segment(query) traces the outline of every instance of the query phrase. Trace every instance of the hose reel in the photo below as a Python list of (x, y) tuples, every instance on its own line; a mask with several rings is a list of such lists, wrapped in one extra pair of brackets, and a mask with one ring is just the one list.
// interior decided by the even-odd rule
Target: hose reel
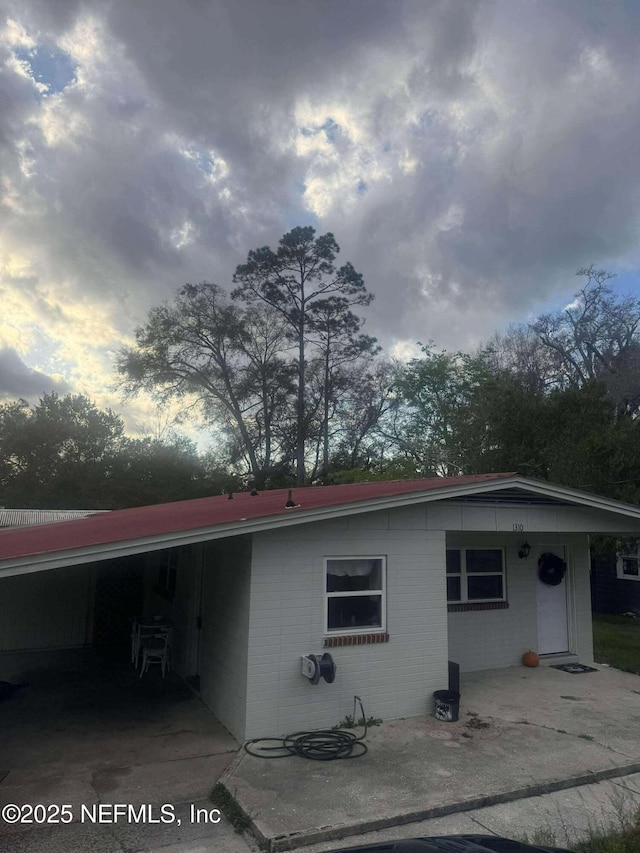
[(330, 653), (326, 652), (321, 657), (311, 654), (302, 656), (301, 661), (301, 673), (309, 680), (312, 685), (317, 685), (322, 677), (328, 683), (334, 683), (337, 667)]

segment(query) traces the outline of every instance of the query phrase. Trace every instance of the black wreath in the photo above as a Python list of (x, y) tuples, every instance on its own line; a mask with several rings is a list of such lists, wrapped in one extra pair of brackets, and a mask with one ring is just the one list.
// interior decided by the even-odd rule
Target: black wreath
[(538, 576), (541, 581), (546, 584), (555, 586), (561, 584), (566, 572), (566, 563), (558, 556), (550, 552), (547, 552), (542, 554), (538, 561)]

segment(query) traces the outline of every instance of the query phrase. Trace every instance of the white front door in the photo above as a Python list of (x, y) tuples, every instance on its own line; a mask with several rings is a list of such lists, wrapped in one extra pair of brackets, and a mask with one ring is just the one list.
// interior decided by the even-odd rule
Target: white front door
[[(569, 652), (569, 639), (567, 605), (567, 593), (568, 571), (560, 584), (554, 586), (544, 583), (537, 577), (537, 600), (538, 654), (549, 654)], [(536, 564), (541, 555), (546, 552), (550, 552), (567, 561), (566, 547), (557, 545), (542, 546), (536, 550)]]

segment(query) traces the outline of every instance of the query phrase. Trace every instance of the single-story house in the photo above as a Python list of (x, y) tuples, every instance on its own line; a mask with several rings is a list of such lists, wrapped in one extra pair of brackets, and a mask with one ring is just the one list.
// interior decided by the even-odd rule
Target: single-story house
[[(62, 523), (0, 532), (0, 680), (44, 650), (77, 647), (93, 643), (96, 614), (105, 607), (99, 579), (138, 577), (137, 605), (146, 613), (170, 616), (174, 627), (174, 667), (199, 688), (202, 700), (239, 740), (333, 725), (351, 712), (353, 695), (362, 696), (367, 714), (387, 719), (425, 714), (432, 709), (432, 693), (448, 687), (448, 661), (458, 662), (462, 672), (519, 665), (524, 652), (535, 650), (548, 662), (592, 662), (589, 534), (640, 535), (640, 507), (510, 473), (240, 493), (117, 511)], [(303, 657), (329, 653), (337, 666), (336, 678), (314, 684), (303, 672)], [(121, 595), (128, 600), (132, 592), (123, 582)]]
[(634, 537), (617, 538), (611, 551), (607, 553), (598, 553), (592, 557), (592, 607), (594, 612), (615, 614), (632, 613), (640, 616), (640, 538)]

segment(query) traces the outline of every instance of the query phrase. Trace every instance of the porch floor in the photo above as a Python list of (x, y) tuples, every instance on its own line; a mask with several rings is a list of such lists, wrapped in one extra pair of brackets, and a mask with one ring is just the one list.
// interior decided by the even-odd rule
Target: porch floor
[[(572, 789), (585, 791), (587, 785), (611, 778), (613, 787), (640, 806), (640, 677), (604, 667), (587, 674), (571, 674), (544, 666), (537, 669), (516, 668), (468, 674), (462, 677), (460, 719), (455, 723), (438, 722), (429, 712), (422, 718), (393, 721), (368, 730), (366, 756), (348, 761), (315, 762), (296, 757), (271, 762), (244, 754), (222, 780), (251, 817), (258, 835), (271, 841), (273, 850), (288, 850), (303, 844), (315, 844), (310, 850), (323, 852), (348, 843), (337, 839), (358, 835), (358, 843), (442, 832), (483, 832), (487, 826), (470, 818), (501, 807), (496, 804), (526, 800), (529, 814), (540, 795)], [(502, 827), (503, 834), (522, 837), (527, 823)], [(456, 830), (436, 825), (458, 812)], [(365, 700), (365, 712), (375, 715), (375, 706)], [(523, 810), (512, 809), (515, 821), (523, 820)]]

